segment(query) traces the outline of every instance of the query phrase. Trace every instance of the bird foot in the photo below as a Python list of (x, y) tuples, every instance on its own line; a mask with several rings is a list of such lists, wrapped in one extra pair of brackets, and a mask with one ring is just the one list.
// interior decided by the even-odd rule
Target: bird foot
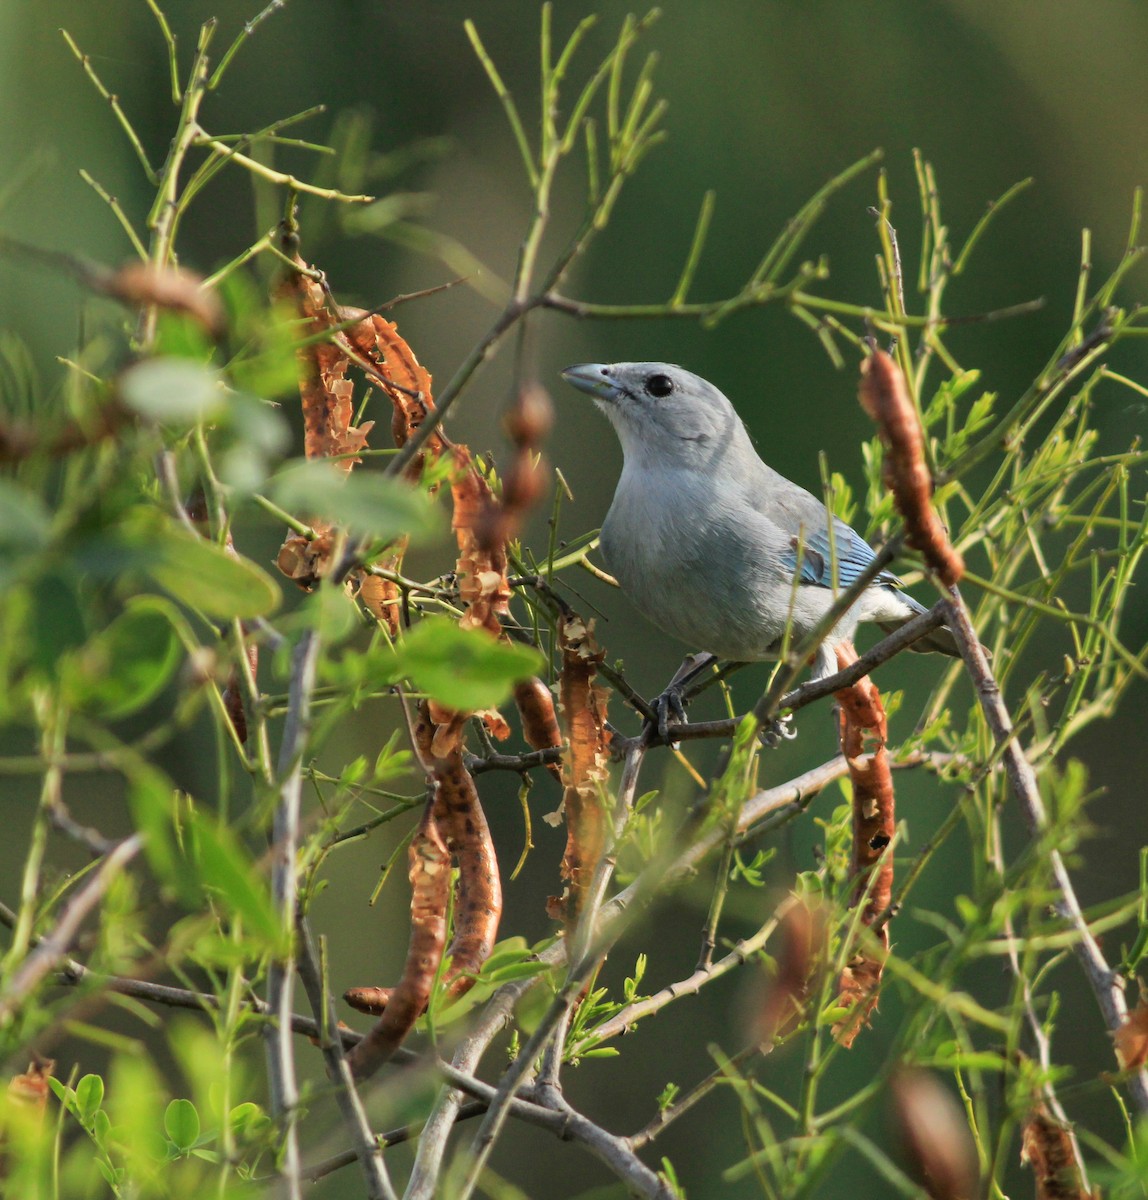
[(762, 727), (758, 734), (758, 738), (764, 746), (770, 749), (776, 749), (782, 742), (795, 739), (798, 733), (792, 713), (787, 713), (782, 716), (776, 717)]
[[(664, 691), (649, 703), (653, 712), (658, 736), (662, 742), (669, 742), (668, 728), (672, 724), (684, 725), (688, 723), (683, 696), (683, 687), (679, 684), (671, 682)], [(671, 743), (676, 749), (677, 743)]]

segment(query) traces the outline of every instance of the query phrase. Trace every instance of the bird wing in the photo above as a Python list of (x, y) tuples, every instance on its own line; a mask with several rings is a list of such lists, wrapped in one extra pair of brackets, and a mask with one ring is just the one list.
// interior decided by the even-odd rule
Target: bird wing
[[(875, 553), (866, 541), (839, 518), (833, 517), (832, 545), (827, 525), (805, 531), (792, 537), (789, 548), (782, 556), (782, 563), (795, 572), (800, 564), (800, 584), (822, 587), (848, 587), (862, 574), (874, 559)], [(883, 571), (876, 578), (876, 583), (899, 586), (901, 581), (889, 571)]]

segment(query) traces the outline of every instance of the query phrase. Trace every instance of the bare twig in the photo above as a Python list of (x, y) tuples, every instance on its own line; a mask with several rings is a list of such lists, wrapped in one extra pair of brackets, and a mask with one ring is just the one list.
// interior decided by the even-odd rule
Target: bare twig
[(112, 880), (142, 848), (143, 838), (137, 834), (124, 839), (107, 855), (88, 882), (71, 897), (52, 931), (42, 939), (14, 972), (0, 992), (0, 1022), (6, 1021), (46, 975), (54, 969), (66, 955), (83, 922), (104, 896)]
[[(1037, 838), (1047, 830), (1048, 820), (1034, 770), (1014, 735), (1012, 722), (959, 590), (955, 586), (949, 590), (949, 625), (953, 632), (972, 680), (988, 727), (1003, 750), (1004, 764), (1011, 785), (1031, 834)], [(1078, 937), (1073, 949), (1098, 1002), (1109, 1031), (1116, 1032), (1128, 1017), (1122, 979), (1109, 966), (1084, 917), (1070, 877), (1057, 849), (1049, 849), (1048, 860), (1055, 885), (1060, 894), (1054, 905), (1058, 912), (1076, 931)], [(1128, 1074), (1127, 1082), (1137, 1109), (1148, 1114), (1148, 1073), (1141, 1069)]]
[(321, 1027), (320, 1045), (339, 1106), (364, 1174), (367, 1200), (396, 1200), (396, 1195), (385, 1165), (379, 1140), (373, 1135), (361, 1101), (354, 1085), (337, 1029), (338, 1024), (332, 996), (326, 986), (320, 964), (305, 917), (299, 915), (296, 925), (299, 942), (298, 960), (300, 976), (315, 1016)]
[[(293, 652), (288, 708), (278, 762), (279, 798), (274, 817), (271, 880), (272, 900), (286, 934), (294, 926), (297, 897), (297, 852), (302, 777), (301, 763), (310, 725), (311, 690), (314, 686), (320, 647), (319, 635), (312, 629), (305, 630)], [(272, 1110), (284, 1123), (284, 1149), (281, 1168), (289, 1200), (301, 1198), (300, 1162), (295, 1118), (299, 1098), (291, 1027), (294, 962), (291, 953), (272, 962), (268, 971), (267, 1000), (274, 1021), (265, 1031)]]

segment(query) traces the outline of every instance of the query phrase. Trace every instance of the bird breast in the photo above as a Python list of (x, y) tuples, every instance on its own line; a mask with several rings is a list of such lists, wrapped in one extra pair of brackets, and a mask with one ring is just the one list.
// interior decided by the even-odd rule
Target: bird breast
[(625, 469), (602, 529), (601, 548), (606, 565), (627, 596), (650, 620), (694, 650), (705, 649), (723, 658), (747, 661), (770, 657), (770, 649), (780, 638), (793, 601), (792, 577), (779, 566), (785, 536), (750, 504), (738, 482), (687, 471), (655, 473)]

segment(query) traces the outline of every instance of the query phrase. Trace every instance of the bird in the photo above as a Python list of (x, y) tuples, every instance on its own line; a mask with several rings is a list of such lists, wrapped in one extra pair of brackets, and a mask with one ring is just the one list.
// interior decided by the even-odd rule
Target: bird
[[(661, 362), (580, 363), (562, 370), (562, 379), (591, 396), (613, 425), (623, 452), (623, 469), (600, 533), (600, 554), (627, 598), (659, 628), (695, 650), (707, 652), (703, 661), (752, 662), (777, 658), (784, 645), (796, 646), (816, 628), (836, 599), (872, 562), (876, 553), (860, 534), (828, 511), (823, 501), (766, 465), (729, 399), (714, 385), (680, 366)], [(837, 670), (836, 647), (852, 639), (859, 622), (875, 622), (888, 633), (926, 611), (891, 572), (882, 570), (861, 593), (813, 653), (812, 679), (826, 678)], [(667, 711), (684, 719), (680, 690), (683, 679), (695, 675), (700, 656), (689, 658), (654, 706), (664, 735)], [(938, 626), (911, 646), (956, 657), (959, 652), (950, 630)]]

